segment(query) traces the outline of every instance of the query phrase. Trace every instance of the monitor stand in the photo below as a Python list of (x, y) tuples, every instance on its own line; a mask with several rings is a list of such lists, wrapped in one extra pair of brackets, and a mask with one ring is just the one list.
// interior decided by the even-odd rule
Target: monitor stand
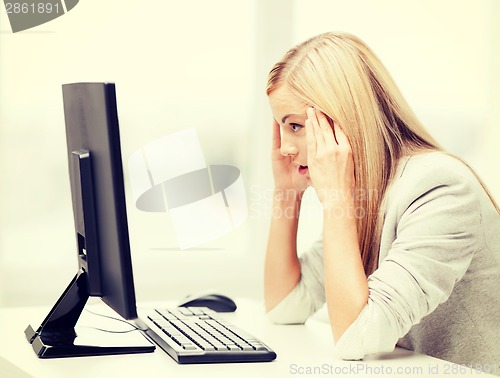
[(39, 358), (53, 358), (87, 356), (141, 353), (151, 352), (156, 348), (152, 345), (128, 346), (106, 346), (84, 345), (75, 345), (74, 342), (77, 336), (75, 330), (75, 326), (80, 316), (89, 297), (87, 290), (88, 285), (86, 273), (82, 268), (76, 275), (58, 300), (36, 332), (30, 324), (25, 331), (25, 335)]
[[(75, 345), (75, 340), (77, 336), (75, 329), (76, 324), (90, 296), (99, 296), (100, 291), (99, 271), (98, 266), (99, 262), (95, 255), (95, 249), (87, 253), (85, 246), (93, 249), (93, 243), (96, 237), (95, 228), (92, 174), (89, 151), (81, 150), (73, 152), (73, 164), (79, 179), (80, 193), (83, 205), (84, 229), (83, 235), (78, 234), (79, 254), (79, 270), (36, 331), (30, 324), (25, 331), (25, 335), (39, 358), (53, 358), (87, 356), (139, 353), (151, 352), (155, 349), (155, 345), (124, 346)], [(92, 268), (92, 279), (87, 271), (88, 267)]]

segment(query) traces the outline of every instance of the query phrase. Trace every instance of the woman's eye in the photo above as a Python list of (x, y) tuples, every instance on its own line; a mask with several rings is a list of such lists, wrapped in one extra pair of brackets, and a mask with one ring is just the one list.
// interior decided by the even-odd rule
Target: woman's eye
[(303, 126), (299, 124), (294, 123), (290, 123), (290, 127), (294, 133), (295, 132), (296, 132), (300, 130)]

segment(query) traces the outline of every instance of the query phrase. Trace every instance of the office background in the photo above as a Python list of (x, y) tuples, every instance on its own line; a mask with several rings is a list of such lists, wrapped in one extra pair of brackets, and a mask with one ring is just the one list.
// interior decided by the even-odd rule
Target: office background
[[(12, 34), (4, 8), (0, 12), (0, 306), (52, 305), (76, 271), (76, 252), (67, 164), (61, 89), (63, 83), (87, 81), (116, 82), (124, 164), (136, 149), (167, 134), (191, 127), (196, 128), (207, 164), (230, 164), (238, 167), (245, 183), (249, 213), (248, 220), (234, 232), (191, 250), (179, 251), (168, 213), (140, 213), (131, 199), (128, 173), (125, 166), (126, 194), (137, 297), (139, 301), (180, 299), (186, 294), (210, 289), (238, 297), (260, 298), (262, 293), (262, 270), (270, 211), (272, 180), (269, 161), (271, 117), (264, 91), (268, 71), (289, 47), (313, 35), (330, 30), (348, 31), (364, 39), (384, 62), (417, 115), (444, 146), (466, 158), (480, 174), (498, 201), (500, 197), (500, 176), (496, 167), (500, 157), (500, 2), (493, 0), (350, 0), (223, 0), (159, 1), (81, 0), (73, 10), (50, 22), (24, 32)], [(302, 250), (320, 234), (321, 212), (313, 192), (308, 192), (298, 241)]]

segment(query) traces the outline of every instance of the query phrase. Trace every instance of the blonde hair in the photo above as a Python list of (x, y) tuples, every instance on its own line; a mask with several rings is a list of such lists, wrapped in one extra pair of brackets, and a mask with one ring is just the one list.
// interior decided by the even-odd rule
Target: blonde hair
[(367, 275), (376, 269), (380, 244), (382, 221), (381, 210), (385, 192), (394, 175), (399, 159), (403, 156), (430, 150), (443, 150), (422, 125), (405, 100), (386, 69), (377, 57), (362, 40), (350, 34), (330, 32), (316, 36), (290, 49), (280, 61), (270, 70), (266, 92), (267, 96), (280, 86), (285, 85), (294, 95), (305, 103), (317, 107), (340, 126), (348, 137), (353, 153), (355, 182), (355, 209), (362, 212), (363, 216), (357, 216), (357, 227), (363, 265)]

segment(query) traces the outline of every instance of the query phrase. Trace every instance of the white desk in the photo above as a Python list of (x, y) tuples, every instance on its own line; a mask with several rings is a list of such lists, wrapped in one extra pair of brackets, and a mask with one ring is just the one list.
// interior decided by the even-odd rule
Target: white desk
[[(316, 320), (310, 320), (305, 325), (291, 326), (275, 325), (270, 323), (265, 316), (261, 305), (251, 301), (239, 300), (236, 313), (220, 314), (228, 320), (258, 337), (275, 350), (278, 356), (275, 361), (268, 363), (194, 365), (179, 365), (158, 347), (153, 353), (144, 354), (54, 359), (38, 359), (24, 336), (24, 330), (29, 323), (37, 327), (49, 309), (43, 308), (10, 308), (0, 309), (0, 378), (23, 377), (77, 378), (82, 377), (136, 377), (141, 378), (158, 377), (300, 377), (335, 376), (339, 375), (360, 377), (371, 376), (422, 377), (489, 376), (485, 374), (478, 374), (472, 371), (437, 359), (400, 349), (390, 354), (372, 356), (363, 361), (356, 362), (340, 361), (333, 356), (333, 344), (329, 325)], [(88, 307), (96, 311), (102, 310), (101, 305), (92, 305)], [(93, 322), (97, 318), (87, 318)]]

